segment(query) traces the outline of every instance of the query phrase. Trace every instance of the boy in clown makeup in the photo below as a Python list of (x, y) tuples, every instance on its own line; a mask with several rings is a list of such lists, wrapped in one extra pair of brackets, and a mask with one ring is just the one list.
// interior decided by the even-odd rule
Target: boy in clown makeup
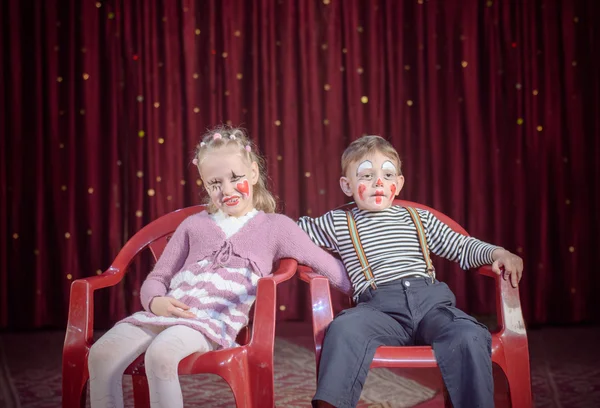
[(312, 400), (315, 407), (356, 407), (376, 349), (380, 346), (432, 345), (433, 349), (452, 403), (454, 407), (494, 407), (490, 333), (486, 327), (467, 314), (455, 307), (455, 297), (446, 284), (436, 280), (434, 271), (424, 254), (418, 231), (423, 233), (430, 252), (456, 262), (465, 270), (491, 263), (495, 273), (504, 275), (515, 288), (521, 278), (523, 267), (521, 258), (502, 248), (457, 233), (426, 210), (405, 208), (392, 204), (404, 185), (399, 156), (391, 144), (380, 136), (364, 136), (350, 144), (343, 154), (340, 185), (343, 192), (354, 199), (356, 207), (351, 210), (333, 210), (318, 218), (302, 217), (298, 222), (316, 244), (338, 254), (345, 265), (354, 289), (355, 307), (342, 311), (329, 326), (324, 340), (319, 369), (317, 392)]

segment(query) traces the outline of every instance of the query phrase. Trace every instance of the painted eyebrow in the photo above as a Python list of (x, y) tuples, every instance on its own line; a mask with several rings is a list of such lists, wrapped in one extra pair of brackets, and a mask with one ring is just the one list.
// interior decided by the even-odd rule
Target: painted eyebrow
[(396, 167), (391, 161), (387, 160), (382, 164), (381, 168), (385, 170), (390, 170), (397, 171)]
[(363, 171), (363, 167), (368, 169), (372, 169), (373, 167), (372, 163), (370, 160), (366, 160), (362, 162), (361, 162), (357, 168), (357, 174), (356, 172), (357, 177), (359, 173), (362, 169)]

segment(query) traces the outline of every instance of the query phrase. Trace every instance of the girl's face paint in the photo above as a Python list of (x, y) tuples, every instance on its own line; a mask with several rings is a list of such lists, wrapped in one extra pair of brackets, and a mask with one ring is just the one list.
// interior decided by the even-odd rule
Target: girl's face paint
[(241, 182), (236, 184), (236, 188), (244, 197), (244, 198), (248, 197), (249, 193), (249, 184), (248, 180), (244, 180)]
[(381, 204), (383, 199), (382, 196), (376, 196), (375, 199), (377, 205), (380, 205)]
[(382, 182), (381, 178), (378, 178), (377, 180), (377, 184), (375, 185), (379, 186), (383, 186), (383, 180)]
[(393, 184), (390, 186), (391, 194), (391, 199), (393, 200), (396, 194), (397, 188), (395, 184)]
[(366, 186), (363, 184), (359, 184), (358, 189), (359, 196), (361, 200), (364, 200), (364, 193), (366, 190)]
[(254, 163), (248, 163), (239, 153), (239, 147), (235, 145), (235, 149), (226, 147), (220, 148), (205, 157), (199, 165), (199, 170), (207, 192), (214, 207), (230, 216), (239, 217), (248, 213), (254, 207), (253, 195), (254, 191), (253, 186), (258, 175), (258, 166)]

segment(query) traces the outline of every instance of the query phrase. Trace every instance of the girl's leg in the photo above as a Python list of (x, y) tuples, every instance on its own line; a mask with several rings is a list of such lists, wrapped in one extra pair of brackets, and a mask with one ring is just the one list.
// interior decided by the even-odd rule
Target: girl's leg
[(178, 376), (178, 366), (180, 361), (194, 352), (207, 352), (213, 350), (214, 344), (201, 333), (186, 326), (179, 325), (170, 327), (161, 332), (151, 343), (145, 354), (145, 364), (150, 392), (151, 408), (172, 408), (183, 407), (183, 398)]
[(140, 354), (144, 352), (152, 340), (161, 329), (140, 327), (127, 323), (122, 323), (116, 325), (105, 334), (91, 347), (88, 359), (88, 363), (90, 378), (90, 402), (92, 408), (122, 408), (124, 404), (123, 400), (122, 385), (123, 372)]

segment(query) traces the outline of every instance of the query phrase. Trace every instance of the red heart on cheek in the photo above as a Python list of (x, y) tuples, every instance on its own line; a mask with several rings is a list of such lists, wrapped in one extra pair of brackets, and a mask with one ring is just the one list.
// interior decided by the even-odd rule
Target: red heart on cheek
[(243, 182), (239, 183), (236, 184), (236, 189), (241, 193), (245, 195), (249, 195), (249, 185), (248, 180), (244, 180)]

